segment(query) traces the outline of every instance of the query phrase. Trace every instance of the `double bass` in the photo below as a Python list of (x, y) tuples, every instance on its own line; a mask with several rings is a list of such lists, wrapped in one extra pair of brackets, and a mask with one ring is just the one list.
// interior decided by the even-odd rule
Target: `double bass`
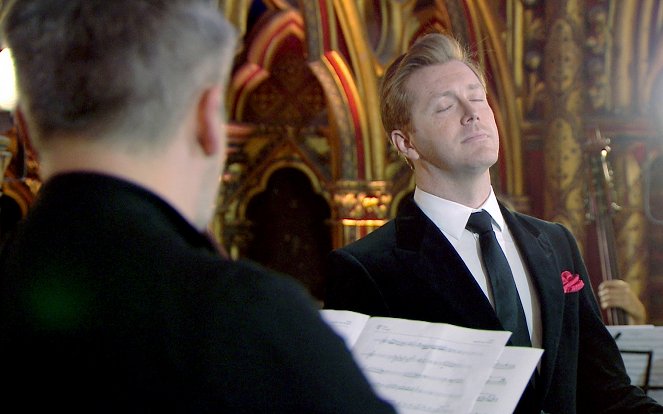
[[(607, 158), (610, 151), (610, 140), (603, 137), (597, 128), (594, 138), (590, 140), (587, 146), (587, 155), (590, 173), (589, 188), (590, 214), (595, 222), (602, 274), (602, 280), (610, 280), (619, 279), (619, 273), (613, 223), (613, 215), (621, 208), (614, 200), (615, 193), (612, 178), (612, 173)], [(609, 308), (606, 312), (606, 321), (608, 325), (628, 325), (628, 318), (626, 312), (620, 308)]]

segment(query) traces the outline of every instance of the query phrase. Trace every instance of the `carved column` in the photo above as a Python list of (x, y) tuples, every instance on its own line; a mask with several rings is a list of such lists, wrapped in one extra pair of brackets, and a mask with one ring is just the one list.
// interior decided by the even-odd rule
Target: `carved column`
[(222, 234), (221, 238), (223, 246), (229, 256), (233, 259), (238, 259), (246, 256), (249, 245), (253, 237), (252, 228), (252, 224), (247, 221), (231, 220), (233, 221), (225, 221), (222, 227), (217, 219), (213, 224), (212, 231), (212, 235)]
[(643, 209), (643, 180), (641, 164), (644, 150), (642, 145), (634, 145), (626, 150), (613, 164), (615, 173), (613, 177), (622, 177), (621, 182), (617, 182), (618, 200), (622, 209), (615, 215), (616, 239), (620, 278), (628, 282), (636, 295), (640, 296), (646, 290), (649, 258), (646, 231), (648, 224)]
[(334, 230), (333, 243), (334, 247), (340, 247), (359, 239), (387, 222), (392, 196), (388, 190), (386, 181), (337, 181), (333, 192), (333, 203), (335, 208), (334, 217)]
[(544, 58), (545, 81), (547, 93), (545, 116), (546, 132), (544, 144), (545, 160), (545, 215), (547, 219), (560, 222), (567, 226), (578, 240), (582, 251), (585, 232), (585, 209), (583, 189), (584, 170), (583, 165), (582, 142), (584, 138), (583, 112), (585, 107), (582, 64), (583, 60), (584, 28), (584, 0), (560, 0), (545, 2), (546, 25), (548, 29)]
[(244, 148), (247, 143), (254, 135), (256, 128), (251, 125), (245, 125), (231, 122), (226, 125), (227, 143), (227, 157), (225, 169), (222, 175), (222, 186), (218, 197), (217, 210), (211, 225), (212, 234), (223, 246), (230, 257), (234, 259), (245, 257), (249, 244), (252, 239), (252, 224), (245, 219), (242, 213), (241, 193), (243, 184), (248, 180), (247, 173), (249, 166), (249, 160)]

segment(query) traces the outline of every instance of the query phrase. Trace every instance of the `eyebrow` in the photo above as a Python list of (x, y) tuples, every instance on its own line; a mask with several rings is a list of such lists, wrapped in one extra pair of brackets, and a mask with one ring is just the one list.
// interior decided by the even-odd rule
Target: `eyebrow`
[(481, 89), (483, 90), (484, 88), (482, 84), (480, 83), (476, 83), (468, 85), (468, 89), (471, 90)]
[[(452, 90), (448, 90), (438, 93), (434, 93), (430, 95), (427, 101), (429, 105), (435, 101), (437, 99), (449, 96), (453, 94)], [(466, 89), (470, 91), (480, 90), (484, 91), (484, 86), (480, 83), (474, 83), (467, 85)]]

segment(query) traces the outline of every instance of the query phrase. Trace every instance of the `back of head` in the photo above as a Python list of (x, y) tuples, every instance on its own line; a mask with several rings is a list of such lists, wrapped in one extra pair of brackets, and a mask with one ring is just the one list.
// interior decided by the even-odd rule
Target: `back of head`
[(411, 101), (406, 87), (407, 81), (414, 72), (421, 68), (428, 66), (447, 63), (454, 60), (461, 61), (472, 69), (485, 87), (485, 81), (482, 71), (474, 61), (467, 50), (463, 48), (459, 42), (453, 38), (439, 33), (432, 33), (418, 38), (408, 51), (399, 57), (387, 68), (381, 84), (380, 95), (381, 114), (384, 129), (388, 134), (394, 130), (409, 130), (411, 114)]
[(160, 146), (159, 140), (169, 137), (198, 92), (204, 88), (220, 83), (227, 74), (229, 66), (223, 59), (229, 59), (234, 45), (234, 30), (220, 14), (213, 1), (205, 0), (15, 0), (8, 8), (2, 23), (3, 36), (14, 56), (20, 108), (24, 114), (34, 142), (38, 149), (63, 136), (83, 136), (87, 139), (114, 141), (139, 151)]

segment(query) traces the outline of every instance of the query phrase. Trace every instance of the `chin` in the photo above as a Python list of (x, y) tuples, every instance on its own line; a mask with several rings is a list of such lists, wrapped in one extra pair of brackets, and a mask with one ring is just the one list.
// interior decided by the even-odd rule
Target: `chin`
[(482, 166), (488, 168), (497, 163), (498, 159), (497, 153), (492, 150), (486, 151), (476, 155), (474, 158), (474, 162), (475, 162), (477, 166)]

